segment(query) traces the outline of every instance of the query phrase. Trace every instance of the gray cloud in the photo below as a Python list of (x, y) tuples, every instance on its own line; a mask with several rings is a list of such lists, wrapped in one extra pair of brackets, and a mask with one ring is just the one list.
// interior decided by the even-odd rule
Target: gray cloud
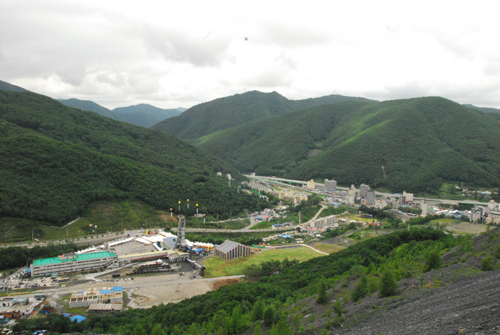
[(159, 54), (167, 60), (178, 62), (186, 62), (198, 67), (219, 67), (227, 56), (226, 54), (230, 41), (229, 37), (219, 36), (215, 32), (204, 36), (200, 35), (195, 37), (175, 29), (170, 29), (144, 26), (140, 31), (141, 38), (148, 49)]

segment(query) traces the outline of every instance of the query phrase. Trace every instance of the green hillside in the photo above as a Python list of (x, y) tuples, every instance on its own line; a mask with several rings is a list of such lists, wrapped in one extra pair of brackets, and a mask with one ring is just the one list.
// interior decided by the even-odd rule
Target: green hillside
[(163, 109), (147, 104), (139, 104), (133, 106), (114, 108), (116, 109), (112, 110), (129, 123), (145, 127), (151, 127), (156, 124), (166, 119), (176, 116), (180, 115), (185, 109)]
[(0, 80), (0, 90), (12, 91), (17, 92), (29, 92), (29, 91), (21, 87), (5, 82)]
[(336, 179), (339, 183), (350, 184), (368, 183), (373, 187), (382, 187), (395, 191), (402, 191), (436, 193), (443, 181), (457, 181), (480, 186), (495, 187), (500, 185), (500, 123), (484, 114), (439, 97), (430, 97), (382, 102), (344, 102), (321, 106), (243, 125), (198, 139), (197, 145), (204, 150), (230, 163), (242, 172), (255, 172), (262, 175), (273, 175), (300, 179), (320, 178)]
[(115, 108), (114, 110), (110, 110), (92, 101), (75, 99), (64, 99), (58, 100), (65, 105), (82, 110), (95, 112), (103, 116), (113, 119), (127, 122), (134, 125), (148, 128), (167, 118), (181, 114), (184, 109), (163, 109), (147, 104), (141, 104), (133, 106)]
[(338, 95), (332, 95), (313, 99), (297, 100), (289, 100), (276, 92), (268, 93), (264, 93), (256, 91), (250, 91), (242, 94), (221, 98), (195, 106), (187, 110), (179, 116), (168, 119), (159, 123), (152, 128), (183, 139), (195, 139), (222, 130), (257, 120), (288, 113), (294, 111), (315, 106), (349, 100), (353, 100), (370, 101), (363, 98), (346, 97)]
[(163, 133), (123, 123), (92, 113), (70, 108), (50, 98), (32, 93), (23, 93), (0, 91), (0, 217), (22, 218), (54, 225), (62, 225), (76, 218), (92, 203), (99, 201), (119, 201), (133, 198), (157, 209), (167, 209), (176, 205), (178, 200), (189, 199), (200, 203), (201, 212), (217, 213), (223, 218), (231, 211), (236, 214), (246, 208), (257, 208), (260, 200), (255, 197), (237, 192), (236, 187), (229, 188), (226, 178), (216, 176), (216, 172), (231, 173), (235, 186), (242, 176), (227, 164), (211, 157), (190, 145)]
[(65, 99), (57, 100), (67, 106), (75, 108), (86, 111), (90, 111), (98, 113), (100, 115), (113, 119), (121, 121), (126, 121), (119, 114), (104, 107), (92, 101), (86, 100), (81, 100), (73, 98), (69, 99)]
[[(456, 238), (437, 230), (420, 229), (392, 233), (366, 240), (329, 256), (319, 257), (297, 264), (288, 260), (280, 261), (275, 259), (247, 269), (245, 273), (255, 278), (239, 284), (229, 285), (176, 303), (162, 304), (149, 309), (133, 308), (108, 316), (92, 315), (83, 323), (72, 323), (68, 318), (55, 314), (44, 319), (36, 318), (24, 319), (15, 327), (15, 331), (33, 331), (45, 324), (51, 332), (83, 332), (91, 330), (98, 333), (179, 335), (184, 334), (291, 334), (315, 334), (344, 333), (371, 316), (376, 323), (378, 314), (372, 313), (380, 309), (381, 314), (390, 313), (399, 306), (413, 307), (412, 303), (426, 294), (432, 296), (431, 287), (445, 289), (458, 281), (471, 277), (479, 284), (481, 279), (494, 272), (485, 269), (482, 276), (473, 276), (479, 271), (477, 263), (488, 258), (491, 264), (495, 261), (489, 251), (487, 256), (474, 250), (476, 240), (465, 237)], [(489, 244), (492, 255), (500, 248), (492, 233), (493, 245)], [(398, 316), (398, 321), (407, 320), (409, 312)], [(464, 298), (461, 307), (466, 308), (472, 303)], [(421, 312), (433, 306), (426, 305), (413, 312)], [(447, 319), (437, 312), (433, 320)], [(495, 313), (489, 313), (488, 320), (495, 320)], [(444, 300), (440, 304), (457, 303)], [(494, 286), (487, 291), (495, 294)], [(457, 261), (467, 254), (459, 265)], [(468, 299), (471, 292), (465, 292)], [(449, 323), (441, 323), (449, 327)]]

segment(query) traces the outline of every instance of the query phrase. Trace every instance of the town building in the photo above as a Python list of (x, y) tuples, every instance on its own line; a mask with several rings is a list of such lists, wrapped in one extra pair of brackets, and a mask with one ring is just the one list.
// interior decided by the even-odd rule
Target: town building
[(371, 205), (375, 204), (375, 191), (370, 190), (366, 192), (366, 202)]
[(219, 257), (224, 260), (228, 260), (237, 258), (247, 256), (251, 253), (251, 248), (243, 245), (239, 243), (232, 241), (228, 240), (219, 246), (215, 247), (215, 255)]
[(83, 254), (70, 253), (55, 257), (35, 260), (30, 267), (32, 277), (43, 276), (50, 274), (56, 273), (60, 274), (94, 270), (104, 268), (119, 266), (118, 258), (117, 254), (109, 251), (105, 251), (101, 252), (98, 252)]
[(335, 193), (337, 190), (337, 182), (334, 180), (324, 179), (324, 191), (332, 193)]
[(361, 197), (366, 199), (367, 195), (367, 193), (370, 189), (369, 185), (361, 184), (360, 187), (360, 197)]
[(315, 188), (315, 184), (314, 180), (310, 179), (312, 180), (307, 181), (306, 188), (312, 190), (316, 189)]
[(412, 193), (408, 193), (405, 191), (403, 191), (403, 196), (405, 200), (406, 204), (407, 203), (413, 202), (414, 198), (414, 195)]
[(70, 298), (69, 302), (70, 308), (81, 307), (88, 307), (94, 304), (117, 304), (117, 309), (121, 310), (121, 306), (119, 307), (123, 302), (123, 289), (121, 286), (117, 286), (110, 289), (111, 288), (100, 290), (95, 289), (83, 292), (73, 293)]

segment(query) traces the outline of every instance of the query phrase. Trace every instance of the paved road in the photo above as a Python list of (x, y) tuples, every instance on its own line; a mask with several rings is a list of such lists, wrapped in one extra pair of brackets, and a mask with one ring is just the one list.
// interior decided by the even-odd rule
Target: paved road
[[(414, 200), (419, 200), (423, 199), (429, 202), (433, 202), (449, 204), (456, 205), (459, 203), (464, 203), (464, 202), (472, 204), (483, 205), (488, 205), (488, 203), (483, 203), (478, 201), (472, 200), (458, 200), (442, 199), (428, 198), (418, 197), (414, 197)], [(282, 178), (262, 176), (255, 176), (245, 175), (246, 177), (254, 179), (267, 180), (272, 180), (276, 181), (293, 183), (300, 184), (307, 184), (307, 181), (302, 181)], [(375, 194), (378, 195), (387, 196), (391, 197), (396, 195), (391, 193), (377, 192), (376, 190)], [(344, 190), (348, 190), (348, 188), (342, 187), (337, 186), (337, 189)], [(315, 184), (324, 186), (324, 184), (319, 183), (315, 183)]]

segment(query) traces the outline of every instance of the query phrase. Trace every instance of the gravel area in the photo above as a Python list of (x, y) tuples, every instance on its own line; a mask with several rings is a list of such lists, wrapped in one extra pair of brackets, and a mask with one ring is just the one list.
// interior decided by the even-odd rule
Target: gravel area
[(337, 328), (332, 330), (332, 334), (392, 335), (397, 334), (500, 334), (500, 270), (469, 276), (458, 277), (454, 283), (448, 286), (432, 289), (418, 289), (418, 282), (415, 288), (411, 288), (411, 283), (406, 283), (410, 287), (403, 296), (381, 300), (376, 297), (363, 300), (361, 304), (348, 306), (349, 314), (358, 316), (357, 320), (349, 319), (345, 329)]

